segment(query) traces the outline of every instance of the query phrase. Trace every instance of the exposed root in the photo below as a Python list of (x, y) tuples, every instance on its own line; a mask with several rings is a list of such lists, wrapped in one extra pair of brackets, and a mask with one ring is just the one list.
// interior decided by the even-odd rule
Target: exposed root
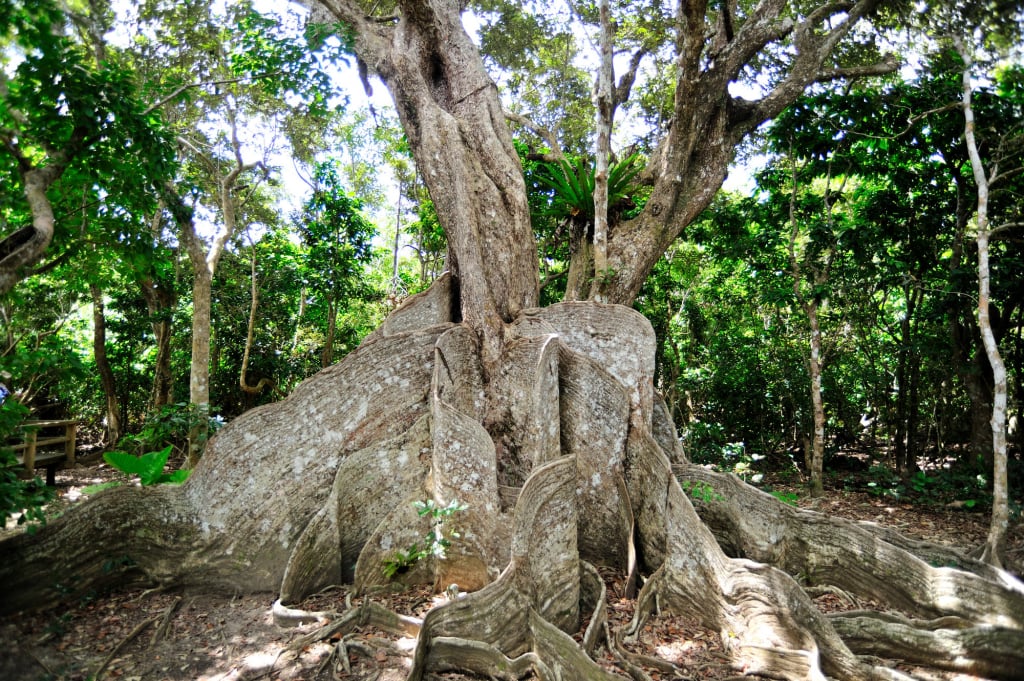
[[(969, 619), (980, 625), (1024, 629), (1024, 584), (1005, 572), (970, 561), (957, 552), (921, 542), (911, 542), (893, 531), (826, 516), (817, 512), (793, 508), (731, 476), (691, 465), (673, 467), (678, 476), (712, 486), (716, 498), (701, 504), (701, 516), (729, 552), (778, 567), (791, 574), (799, 574), (812, 584), (830, 584), (866, 600), (874, 600), (927, 619), (952, 615)], [(911, 551), (921, 549), (934, 564), (930, 564)]]
[(491, 678), (506, 681), (516, 681), (534, 672), (544, 679), (555, 679), (550, 670), (536, 654), (527, 652), (515, 658), (509, 658), (494, 646), (475, 640), (452, 637), (436, 637), (433, 642), (433, 650), (429, 661), (425, 666), (425, 672), (465, 671)]
[(858, 609), (863, 608), (855, 597), (838, 587), (831, 585), (817, 585), (815, 586), (805, 587), (805, 591), (812, 599), (823, 595), (830, 594), (835, 596), (846, 602), (852, 607)]
[(620, 663), (624, 663), (624, 668), (636, 679), (635, 673), (631, 669), (632, 667), (641, 671), (643, 667), (653, 668), (664, 674), (675, 674), (678, 670), (675, 665), (659, 658), (632, 652), (623, 645), (623, 631), (607, 631), (610, 649), (612, 653)]
[[(641, 666), (632, 659), (632, 654), (627, 655), (628, 651), (617, 641), (617, 635), (612, 633), (606, 624), (605, 629), (606, 639), (609, 643), (609, 651), (619, 666), (627, 672), (633, 681), (652, 681), (651, 677), (645, 672)], [(671, 672), (676, 671), (672, 668)]]
[(641, 529), (662, 521), (665, 525), (664, 534), (650, 533), (649, 540), (666, 542), (644, 545), (645, 555), (664, 555), (663, 572), (652, 577), (642, 590), (635, 620), (628, 633), (635, 633), (659, 595), (663, 606), (673, 612), (696, 614), (706, 625), (720, 631), (723, 641), (737, 668), (745, 673), (789, 679), (823, 679), (825, 674), (849, 681), (892, 677), (889, 673), (862, 663), (846, 646), (798, 585), (784, 572), (749, 561), (726, 558), (708, 529), (696, 519), (695, 511), (671, 471), (671, 467), (649, 433), (631, 431), (630, 446), (634, 485), (643, 484), (647, 490), (664, 489), (664, 495), (653, 499), (651, 492), (637, 513)]
[(830, 618), (833, 625), (850, 647), (859, 654), (883, 656), (952, 671), (994, 679), (1021, 679), (1024, 668), (1024, 647), (1020, 631), (990, 626), (976, 626), (959, 618), (946, 617), (930, 621), (911, 620), (895, 614), (870, 611), (834, 613)]
[[(523, 489), (515, 510), (511, 563), (497, 580), (483, 589), (430, 611), (425, 618), (409, 680), (418, 681), (426, 671), (464, 669), (501, 678), (520, 678), (530, 667), (545, 679), (571, 678), (607, 681), (618, 677), (600, 668), (572, 638), (552, 622), (573, 631), (578, 625), (581, 569), (576, 558), (574, 505), (575, 463), (568, 456), (535, 469)], [(544, 537), (537, 536), (536, 527), (545, 526)]]
[(318, 629), (298, 638), (287, 647), (291, 651), (298, 651), (312, 644), (338, 635), (343, 637), (359, 627), (372, 626), (395, 635), (414, 637), (420, 633), (423, 620), (398, 614), (378, 604), (371, 601), (350, 609), (336, 619), (334, 619)]
[(283, 605), (279, 599), (272, 604), (271, 610), (274, 623), (279, 627), (295, 627), (310, 623), (328, 619), (337, 613), (326, 611), (309, 611), (298, 609), (289, 608)]
[(606, 635), (607, 615), (607, 589), (598, 571), (591, 564), (581, 560), (581, 602), (591, 613), (590, 620), (583, 637), (583, 649), (588, 655), (593, 656), (602, 635)]
[[(280, 588), (282, 603), (293, 603), (326, 585), (353, 579), (365, 591), (386, 584), (381, 564), (434, 528), (411, 508), (411, 501), (425, 498), (443, 506), (456, 499), (471, 507), (450, 520), (460, 533), (448, 551), (420, 559), (402, 578), (469, 591), (417, 620), (367, 601), (342, 613), (296, 611), (275, 603), (275, 619), (284, 625), (323, 620), (328, 624), (293, 641), (291, 651), (340, 635), (335, 657), (359, 645), (346, 638), (357, 626), (372, 626), (417, 640), (410, 681), (432, 671), (459, 670), (518, 680), (533, 671), (544, 679), (621, 680), (591, 659), (603, 639), (633, 678), (646, 679), (645, 665), (668, 672), (671, 667), (627, 651), (622, 640), (638, 636), (646, 619), (657, 610), (695, 616), (719, 634), (735, 669), (793, 681), (830, 677), (843, 681), (907, 678), (855, 654), (876, 651), (1010, 679), (1024, 664), (1024, 586), (1006, 574), (936, 547), (913, 544), (886, 532), (789, 507), (733, 478), (686, 465), (675, 472), (715, 488), (701, 520), (675, 477), (666, 452), (678, 461), (674, 438), (652, 396), (653, 333), (638, 314), (623, 307), (578, 303), (528, 311), (507, 328), (501, 361), (484, 369), (480, 345), (466, 327), (449, 323), (421, 331), (404, 331), (411, 309), (396, 321), (403, 333), (378, 335), (344, 360), (301, 385), (286, 401), (249, 412), (218, 433), (192, 479), (182, 489), (108, 491), (33, 537), (0, 543), (0, 580), (7, 590), (0, 611), (38, 605), (55, 584), (39, 575), (79, 575), (81, 590), (142, 577), (148, 584), (178, 581), (234, 589)], [(863, 600), (878, 600), (920, 616), (924, 621), (885, 619), (870, 615), (824, 618), (790, 574)], [(630, 625), (614, 633), (607, 624), (608, 596), (596, 570), (585, 561), (607, 563), (634, 579), (640, 569), (648, 572)], [(568, 634), (580, 628), (582, 607), (593, 611), (581, 646)], [(106, 576), (100, 567), (111, 560), (125, 568)]]

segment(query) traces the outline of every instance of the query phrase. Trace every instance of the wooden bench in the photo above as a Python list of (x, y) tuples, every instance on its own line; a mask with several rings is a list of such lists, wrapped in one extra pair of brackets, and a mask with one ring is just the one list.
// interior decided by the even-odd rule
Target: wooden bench
[(65, 464), (74, 466), (76, 459), (76, 437), (79, 420), (29, 420), (22, 425), (23, 433), (23, 440), (7, 446), (17, 454), (18, 461), (24, 465), (27, 475), (31, 477), (36, 467), (46, 467), (46, 485), (55, 486), (55, 471)]

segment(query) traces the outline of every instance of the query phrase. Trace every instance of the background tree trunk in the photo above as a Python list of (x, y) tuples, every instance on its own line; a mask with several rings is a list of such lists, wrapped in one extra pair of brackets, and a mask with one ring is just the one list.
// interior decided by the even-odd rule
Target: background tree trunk
[(105, 309), (102, 290), (95, 284), (90, 284), (90, 290), (93, 306), (93, 347), (94, 357), (105, 397), (106, 405), (104, 420), (106, 424), (107, 440), (107, 446), (112, 447), (116, 446), (121, 436), (121, 408), (116, 389), (117, 384), (106, 354), (106, 336)]
[(156, 345), (156, 355), (154, 360), (153, 381), (151, 396), (151, 406), (157, 412), (161, 407), (172, 404), (174, 400), (173, 389), (173, 374), (171, 368), (171, 336), (173, 324), (173, 311), (175, 299), (173, 287), (160, 285), (150, 279), (144, 279), (139, 283), (150, 317)]

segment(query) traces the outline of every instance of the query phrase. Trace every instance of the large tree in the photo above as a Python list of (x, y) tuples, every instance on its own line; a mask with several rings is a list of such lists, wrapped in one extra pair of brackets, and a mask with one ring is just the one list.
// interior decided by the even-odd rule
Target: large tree
[[(654, 608), (693, 614), (720, 632), (736, 668), (779, 678), (905, 679), (877, 662), (877, 654), (1006, 678), (1019, 674), (1024, 638), (1024, 587), (1007, 574), (954, 552), (791, 508), (739, 481), (686, 463), (663, 405), (652, 389), (655, 337), (646, 319), (625, 306), (581, 301), (538, 308), (538, 265), (523, 177), (499, 97), (453, 0), (398, 1), (394, 16), (369, 16), (354, 1), (326, 0), (326, 14), (350, 27), (359, 57), (390, 89), (416, 161), (448, 238), (450, 273), (400, 308), (355, 352), (300, 385), (284, 402), (251, 410), (218, 433), (184, 488), (111, 489), (32, 537), (24, 535), (0, 545), (0, 577), (8, 590), (5, 610), (46, 601), (49, 575), (76, 575), (71, 591), (135, 575), (148, 582), (277, 592), (286, 604), (332, 583), (351, 580), (362, 590), (387, 582), (402, 548), (429, 540), (431, 547), (400, 578), (473, 592), (431, 611), (422, 622), (411, 678), (452, 667), (507, 679), (534, 671), (542, 678), (620, 679), (588, 657), (603, 629), (604, 596), (594, 562), (645, 578), (631, 629), (613, 636), (636, 634)], [(608, 234), (608, 265), (602, 295), (614, 303), (630, 302), (666, 246), (711, 200), (741, 139), (818, 80), (890, 70), (892, 65), (843, 67), (829, 57), (875, 7), (876, 2), (680, 2), (673, 18), (676, 71), (673, 118), (648, 168), (652, 193), (641, 215)], [(861, 612), (825, 619), (790, 573), (905, 611), (906, 616)], [(771, 69), (763, 98), (744, 100), (729, 94), (729, 83), (759, 64)], [(676, 477), (715, 489), (699, 518)], [(583, 647), (568, 636), (593, 614)], [(126, 573), (104, 572), (102, 565), (123, 565)]]

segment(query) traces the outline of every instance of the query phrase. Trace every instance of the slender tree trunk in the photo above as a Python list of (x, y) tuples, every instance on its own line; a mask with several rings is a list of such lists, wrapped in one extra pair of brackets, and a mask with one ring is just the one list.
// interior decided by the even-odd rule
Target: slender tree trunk
[(405, 188), (404, 181), (399, 180), (398, 195), (396, 212), (395, 233), (392, 249), (392, 267), (391, 280), (389, 285), (390, 293), (397, 303), (399, 292), (403, 289), (399, 275), (399, 260), (401, 229), (402, 207), (402, 201)]
[(808, 363), (810, 376), (813, 425), (813, 434), (810, 451), (811, 457), (808, 466), (810, 477), (810, 491), (812, 496), (823, 496), (823, 468), (825, 437), (825, 416), (822, 392), (822, 356), (821, 334), (818, 316), (818, 304), (814, 301), (809, 301), (805, 306), (810, 332), (810, 354)]
[(153, 382), (151, 392), (151, 405), (154, 410), (173, 403), (173, 374), (171, 368), (171, 346), (173, 319), (173, 310), (175, 298), (173, 287), (159, 284), (152, 279), (144, 278), (138, 282), (147, 306), (156, 345), (156, 354), (153, 367)]
[[(907, 379), (909, 359), (909, 352), (905, 331), (902, 335), (896, 370), (895, 422), (896, 426), (893, 441), (893, 456), (895, 469), (899, 475), (906, 475), (907, 445), (907, 404), (908, 400)], [(901, 322), (901, 330), (905, 325)]]
[(609, 195), (609, 163), (614, 113), (613, 86), (614, 81), (613, 50), (614, 33), (609, 0), (600, 0), (599, 6), (600, 26), (600, 65), (595, 96), (597, 132), (595, 163), (594, 194), (593, 280), (590, 297), (601, 302), (604, 298), (603, 289), (610, 273), (608, 269)]
[(117, 394), (115, 377), (109, 363), (106, 351), (106, 339), (105, 308), (102, 290), (95, 284), (90, 284), (90, 289), (93, 305), (93, 346), (94, 358), (105, 398), (105, 417), (107, 436), (107, 445), (112, 446), (116, 445), (121, 436), (121, 407)]
[(217, 190), (222, 222), (207, 251), (195, 228), (194, 220), (180, 221), (181, 238), (185, 245), (193, 268), (193, 297), (192, 358), (190, 370), (190, 403), (194, 411), (186, 465), (190, 468), (194, 467), (202, 454), (209, 432), (210, 397), (209, 380), (211, 359), (212, 281), (223, 250), (236, 229), (237, 208), (233, 194), (238, 178), (245, 172), (254, 168), (257, 164), (243, 162), (234, 111), (228, 109), (231, 142), (235, 164), (218, 182)]
[(255, 244), (250, 244), (251, 258), (251, 301), (247, 327), (247, 333), (240, 370), (239, 385), (245, 395), (257, 395), (266, 387), (274, 388), (274, 381), (267, 377), (261, 378), (255, 386), (248, 385), (247, 374), (251, 351), (253, 346), (259, 299), (259, 291), (257, 273), (257, 262)]
[(299, 289), (298, 310), (295, 319), (295, 328), (293, 335), (291, 346), (292, 353), (294, 353), (298, 347), (300, 336), (300, 327), (302, 320), (305, 315), (306, 299), (306, 290), (304, 286)]
[(333, 294), (327, 296), (327, 306), (328, 326), (323, 349), (321, 356), (321, 364), (322, 368), (326, 368), (333, 363), (334, 348), (336, 333), (338, 309), (336, 301)]
[(984, 560), (997, 567), (1003, 564), (1009, 522), (1006, 433), (1007, 383), (1006, 371), (993, 330), (990, 315), (990, 273), (989, 252), (990, 230), (988, 213), (989, 183), (985, 168), (979, 153), (975, 137), (975, 119), (971, 101), (973, 60), (971, 54), (959, 38), (955, 43), (964, 64), (962, 75), (963, 109), (965, 121), (965, 139), (977, 188), (977, 209), (976, 216), (978, 259), (978, 299), (977, 316), (979, 329), (993, 376), (993, 405), (990, 423), (992, 435), (993, 463), (992, 475), (993, 493), (993, 507), (989, 533), (982, 554)]
[(917, 455), (915, 440), (918, 418), (917, 419), (920, 370), (918, 353), (914, 349), (913, 327), (912, 321), (921, 293), (918, 288), (908, 286), (903, 289), (908, 306), (900, 322), (900, 342), (897, 369), (896, 430), (894, 441), (896, 472), (904, 478), (917, 469), (916, 460)]
[(192, 347), (190, 369), (190, 403), (194, 411), (189, 440), (189, 451), (186, 464), (187, 468), (194, 468), (198, 462), (207, 437), (210, 406), (209, 388), (211, 341), (212, 270), (208, 269), (205, 257), (198, 262), (193, 258), (193, 292)]
[[(797, 256), (800, 227), (796, 211), (798, 186), (796, 162), (791, 150), (792, 189), (789, 208), (790, 233), (788, 245), (789, 262), (795, 300), (807, 317), (809, 332), (809, 348), (808, 365), (813, 426), (810, 442), (805, 444), (805, 461), (810, 479), (810, 492), (813, 497), (823, 495), (823, 467), (825, 440), (825, 417), (822, 393), (822, 352), (821, 331), (819, 318), (820, 304), (818, 300), (818, 289), (828, 282), (831, 255), (827, 256), (825, 264), (811, 264), (810, 252), (806, 251), (803, 258)], [(809, 271), (812, 277), (812, 290), (808, 296), (803, 289), (803, 279)], [(826, 184), (826, 210), (831, 211), (827, 195), (829, 190)]]
[[(906, 465), (907, 473), (911, 474), (920, 469), (917, 463), (921, 448), (918, 443), (923, 439), (918, 437), (918, 430), (920, 405), (921, 361), (915, 361), (911, 368), (909, 378), (910, 382), (909, 393), (907, 423), (907, 456)], [(919, 360), (918, 353), (914, 352), (915, 360)]]
[[(173, 404), (173, 375), (171, 367), (171, 345), (174, 307), (177, 299), (175, 287), (176, 279), (169, 281), (165, 278), (156, 276), (152, 271), (136, 278), (147, 306), (156, 345), (156, 355), (153, 368), (153, 382), (151, 394), (151, 406), (154, 411), (159, 411), (162, 407)], [(162, 214), (166, 204), (162, 197), (160, 207), (151, 220), (151, 235), (155, 241), (161, 241), (163, 228)]]
[[(962, 382), (970, 404), (969, 413), (970, 439), (968, 451), (961, 456), (962, 463), (987, 476), (993, 465), (992, 453), (993, 449), (991, 422), (993, 388), (992, 383), (991, 368), (984, 356), (984, 350), (974, 317), (974, 309), (966, 304), (967, 296), (963, 294), (954, 294), (948, 302), (951, 345), (951, 365), (956, 375)], [(967, 179), (957, 172), (955, 178), (957, 200), (955, 213), (957, 227), (948, 269), (951, 274), (965, 266), (965, 244), (968, 226), (975, 209), (967, 193)], [(952, 159), (946, 159), (950, 166), (954, 165)]]

